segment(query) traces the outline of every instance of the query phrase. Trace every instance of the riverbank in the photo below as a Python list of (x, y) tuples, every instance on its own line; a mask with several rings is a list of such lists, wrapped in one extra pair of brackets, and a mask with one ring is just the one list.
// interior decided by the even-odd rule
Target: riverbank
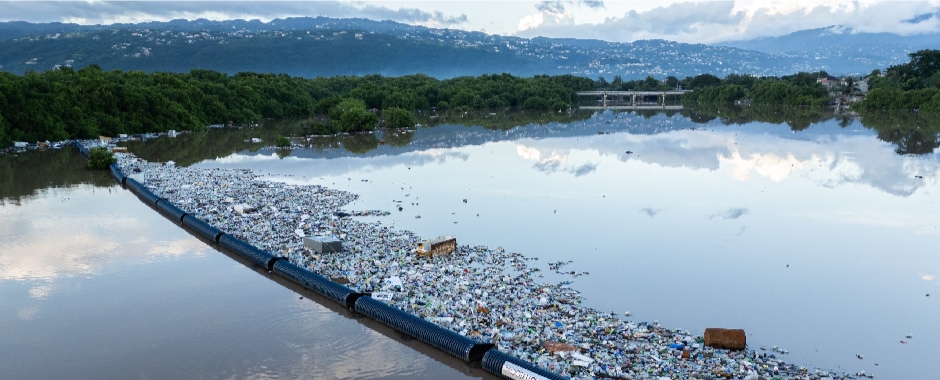
[[(159, 196), (167, 198), (182, 209), (227, 232), (272, 253), (287, 257), (294, 263), (337, 280), (350, 282), (347, 286), (362, 291), (384, 291), (392, 294), (391, 304), (467, 336), (497, 344), (499, 349), (557, 372), (577, 377), (605, 376), (615, 378), (705, 378), (719, 376), (746, 378), (820, 378), (830, 375), (787, 364), (775, 357), (779, 352), (744, 351), (734, 352), (707, 348), (690, 332), (665, 328), (657, 323), (633, 322), (618, 315), (581, 307), (582, 296), (567, 283), (541, 284), (535, 258), (481, 246), (460, 245), (456, 254), (428, 259), (415, 256), (413, 250), (422, 239), (409, 231), (397, 231), (378, 223), (364, 223), (338, 213), (382, 215), (384, 211), (351, 212), (343, 209), (356, 195), (319, 186), (293, 186), (267, 180), (248, 170), (203, 170), (144, 162), (131, 155), (117, 154), (123, 171), (134, 176)], [(340, 237), (347, 249), (343, 253), (317, 256), (303, 250), (301, 235), (331, 234)], [(246, 205), (255, 211), (245, 213), (236, 211), (234, 205)], [(683, 348), (688, 348), (689, 359), (683, 359)]]

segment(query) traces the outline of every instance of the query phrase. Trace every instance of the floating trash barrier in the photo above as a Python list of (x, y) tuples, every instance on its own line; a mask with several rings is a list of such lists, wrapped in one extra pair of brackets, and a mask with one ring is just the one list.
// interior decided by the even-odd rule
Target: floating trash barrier
[(162, 214), (181, 223), (186, 215), (189, 214), (174, 205), (164, 198), (160, 198), (155, 205), (157, 210)]
[(300, 267), (286, 260), (279, 260), (272, 265), (274, 272), (326, 297), (342, 304), (352, 308), (357, 299), (361, 297), (364, 293), (355, 292), (347, 287), (334, 282), (327, 278)]
[(275, 263), (279, 258), (229, 234), (224, 234), (219, 239), (219, 244), (235, 253), (268, 270), (272, 270)]
[[(828, 372), (812, 372), (779, 359), (787, 350), (766, 351), (717, 349), (704, 344), (703, 338), (681, 330), (667, 329), (657, 323), (629, 321), (630, 313), (603, 312), (581, 305), (583, 298), (567, 281), (543, 283), (539, 259), (484, 246), (460, 246), (441, 238), (439, 249), (454, 251), (423, 258), (415, 254), (419, 242), (430, 252), (434, 247), (415, 233), (383, 225), (381, 221), (363, 222), (354, 217), (388, 215), (387, 210), (340, 211), (356, 199), (354, 194), (318, 185), (293, 185), (244, 169), (203, 169), (148, 162), (126, 153), (115, 153), (119, 169), (139, 179), (140, 183), (126, 176), (125, 187), (136, 195), (145, 188), (189, 214), (182, 216), (184, 226), (259, 265), (335, 301), (354, 308), (358, 312), (470, 363), (481, 359), (485, 370), (505, 378), (552, 379), (568, 376), (576, 378), (713, 378), (717, 377), (801, 379), (830, 376)], [(339, 241), (340, 247), (320, 246), (305, 246), (305, 237), (330, 236)], [(559, 274), (581, 275), (561, 268), (571, 262), (558, 260), (544, 268)]]
[(89, 150), (85, 145), (78, 141), (77, 140), (74, 144), (75, 146), (78, 150), (81, 155), (87, 160), (89, 157)]
[(156, 206), (156, 204), (161, 198), (155, 194), (148, 188), (144, 186), (140, 186), (138, 193), (136, 194), (141, 201), (151, 206)]
[(524, 379), (531, 380), (554, 379), (569, 379), (567, 377), (551, 372), (524, 360), (510, 355), (495, 349), (486, 352), (482, 359), (482, 368), (486, 371), (493, 374), (501, 376), (507, 379)]
[(160, 198), (146, 187), (141, 184), (137, 181), (132, 178), (125, 178), (125, 187), (139, 198), (143, 202), (153, 207), (155, 206), (157, 202)]
[(490, 343), (482, 343), (448, 329), (443, 328), (431, 322), (399, 309), (393, 307), (383, 302), (370, 297), (360, 297), (355, 303), (354, 309), (358, 312), (385, 324), (401, 332), (414, 337), (428, 344), (444, 351), (467, 362), (472, 362), (481, 360), (486, 352), (496, 346)]
[(218, 243), (224, 232), (210, 225), (204, 221), (190, 214), (187, 214), (182, 217), (182, 224), (205, 238), (214, 242)]
[(140, 193), (140, 189), (144, 186), (141, 184), (136, 180), (132, 178), (126, 178), (125, 181), (125, 185), (126, 189), (136, 196)]
[(116, 182), (124, 186), (124, 181), (126, 177), (119, 167), (116, 163), (113, 163), (109, 165), (109, 166), (112, 176), (115, 178)]

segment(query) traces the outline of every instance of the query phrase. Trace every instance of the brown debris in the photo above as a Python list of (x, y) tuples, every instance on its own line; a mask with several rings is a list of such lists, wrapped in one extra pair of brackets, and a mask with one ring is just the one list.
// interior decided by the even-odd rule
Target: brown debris
[(546, 349), (554, 353), (558, 352), (571, 351), (580, 351), (580, 348), (567, 344), (559, 342), (553, 341), (546, 341), (541, 344)]
[(742, 350), (746, 348), (746, 336), (743, 329), (706, 328), (704, 335), (704, 343), (706, 346), (723, 349)]

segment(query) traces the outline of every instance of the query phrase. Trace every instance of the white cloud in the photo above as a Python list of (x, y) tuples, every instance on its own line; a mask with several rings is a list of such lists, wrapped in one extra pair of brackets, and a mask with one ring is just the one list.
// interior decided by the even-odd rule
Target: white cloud
[[(565, 15), (574, 15), (564, 23), (552, 22), (550, 18), (534, 27), (532, 22), (520, 25), (519, 36), (569, 37), (573, 36), (618, 41), (632, 41), (642, 39), (663, 39), (694, 43), (710, 43), (781, 35), (801, 30), (819, 28), (835, 25), (844, 25), (861, 32), (892, 32), (906, 35), (940, 31), (940, 17), (926, 17), (940, 12), (937, 1), (891, 1), (827, 0), (805, 1), (745, 0), (741, 1), (676, 1), (658, 2), (659, 6), (645, 9), (628, 2), (626, 7), (620, 2), (605, 4), (607, 8), (605, 19), (599, 20), (588, 13), (577, 12), (565, 7)], [(541, 13), (543, 17), (557, 12), (551, 8)]]
[(236, 19), (258, 19), (264, 21), (284, 17), (321, 16), (341, 18), (357, 17), (428, 26), (482, 31), (505, 35), (592, 38), (614, 41), (632, 41), (640, 39), (663, 39), (694, 43), (709, 43), (780, 35), (801, 30), (843, 25), (862, 32), (890, 32), (908, 35), (940, 31), (940, 0), (908, 1), (873, 0), (810, 0), (794, 1), (758, 0), (713, 1), (669, 0), (652, 2), (579, 0), (523, 1), (475, 1), (413, 0), (409, 1), (206, 1), (185, 2), (175, 1), (74, 1), (52, 2), (14, 1), (3, 2), (0, 21), (17, 20), (36, 22), (60, 21), (87, 24), (108, 24), (118, 22), (166, 21), (179, 18)]

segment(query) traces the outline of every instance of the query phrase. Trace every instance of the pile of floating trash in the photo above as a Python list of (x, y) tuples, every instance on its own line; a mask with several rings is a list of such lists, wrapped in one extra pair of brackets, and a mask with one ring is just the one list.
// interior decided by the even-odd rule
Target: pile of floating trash
[[(552, 373), (575, 378), (651, 379), (730, 378), (756, 379), (773, 378), (812, 379), (851, 378), (855, 376), (812, 370), (786, 363), (771, 353), (749, 350), (728, 350), (706, 346), (703, 337), (654, 323), (628, 321), (622, 316), (582, 306), (582, 296), (566, 282), (554, 284), (541, 283), (535, 278), (540, 269), (530, 265), (531, 258), (496, 247), (459, 245), (452, 254), (424, 256), (415, 253), (422, 238), (409, 231), (395, 230), (376, 222), (362, 222), (352, 215), (387, 216), (387, 210), (351, 211), (342, 208), (355, 200), (357, 195), (316, 185), (291, 185), (268, 179), (249, 170), (200, 169), (148, 162), (129, 154), (118, 154), (117, 167), (130, 178), (134, 178), (159, 197), (214, 227), (296, 265), (370, 297), (476, 341), (494, 344), (496, 349)], [(304, 247), (304, 237), (330, 236), (342, 241), (343, 251), (319, 254)], [(510, 379), (525, 376), (506, 372), (505, 366), (501, 375)], [(550, 263), (550, 269), (558, 272), (565, 263)]]

